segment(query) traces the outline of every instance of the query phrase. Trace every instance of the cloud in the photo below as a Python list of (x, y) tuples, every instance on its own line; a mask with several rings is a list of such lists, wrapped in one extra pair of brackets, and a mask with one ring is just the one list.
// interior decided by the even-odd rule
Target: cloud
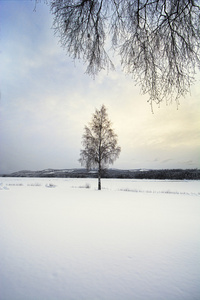
[(186, 165), (193, 166), (197, 164), (191, 160), (187, 160), (189, 161), (185, 161), (184, 164)]
[(167, 163), (171, 161), (173, 161), (173, 159), (166, 159), (161, 162), (162, 163)]

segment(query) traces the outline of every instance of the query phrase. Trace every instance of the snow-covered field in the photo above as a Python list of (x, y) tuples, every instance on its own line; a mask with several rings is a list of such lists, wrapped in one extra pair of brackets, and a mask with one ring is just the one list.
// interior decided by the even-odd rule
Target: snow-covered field
[(102, 191), (97, 190), (97, 179), (0, 178), (0, 300), (141, 300), (200, 300), (200, 181), (165, 181), (131, 180), (102, 180)]

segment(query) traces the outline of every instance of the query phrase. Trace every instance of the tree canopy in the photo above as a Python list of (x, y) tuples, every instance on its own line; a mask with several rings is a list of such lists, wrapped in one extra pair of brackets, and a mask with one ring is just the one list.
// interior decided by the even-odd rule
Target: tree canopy
[(51, 11), (54, 16), (54, 22), (53, 26), (55, 33), (59, 35), (61, 45), (65, 48), (67, 53), (74, 59), (82, 59), (87, 65), (86, 72), (94, 76), (103, 69), (109, 70), (115, 68), (109, 54), (113, 49), (120, 57), (122, 67), (124, 71), (132, 75), (134, 79), (141, 87), (142, 93), (149, 94), (149, 100), (150, 104), (159, 103), (163, 101), (175, 100), (178, 104), (180, 97), (185, 95), (189, 91), (194, 79), (196, 68), (200, 67), (200, 0), (49, 0), (51, 7)]

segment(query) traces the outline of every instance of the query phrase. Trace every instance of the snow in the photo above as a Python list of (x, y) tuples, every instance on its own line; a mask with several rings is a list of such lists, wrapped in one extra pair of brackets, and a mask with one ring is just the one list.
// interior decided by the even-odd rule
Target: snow
[(97, 179), (0, 178), (0, 300), (105, 300), (191, 300), (200, 299), (200, 186), (199, 181), (167, 181), (106, 179), (102, 180), (102, 191), (97, 191)]

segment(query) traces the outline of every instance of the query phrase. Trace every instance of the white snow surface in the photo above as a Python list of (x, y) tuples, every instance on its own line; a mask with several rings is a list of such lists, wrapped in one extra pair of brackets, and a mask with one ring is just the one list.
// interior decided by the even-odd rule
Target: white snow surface
[(97, 179), (0, 178), (0, 300), (141, 300), (200, 300), (200, 181), (170, 181), (102, 179), (102, 191), (97, 191)]

